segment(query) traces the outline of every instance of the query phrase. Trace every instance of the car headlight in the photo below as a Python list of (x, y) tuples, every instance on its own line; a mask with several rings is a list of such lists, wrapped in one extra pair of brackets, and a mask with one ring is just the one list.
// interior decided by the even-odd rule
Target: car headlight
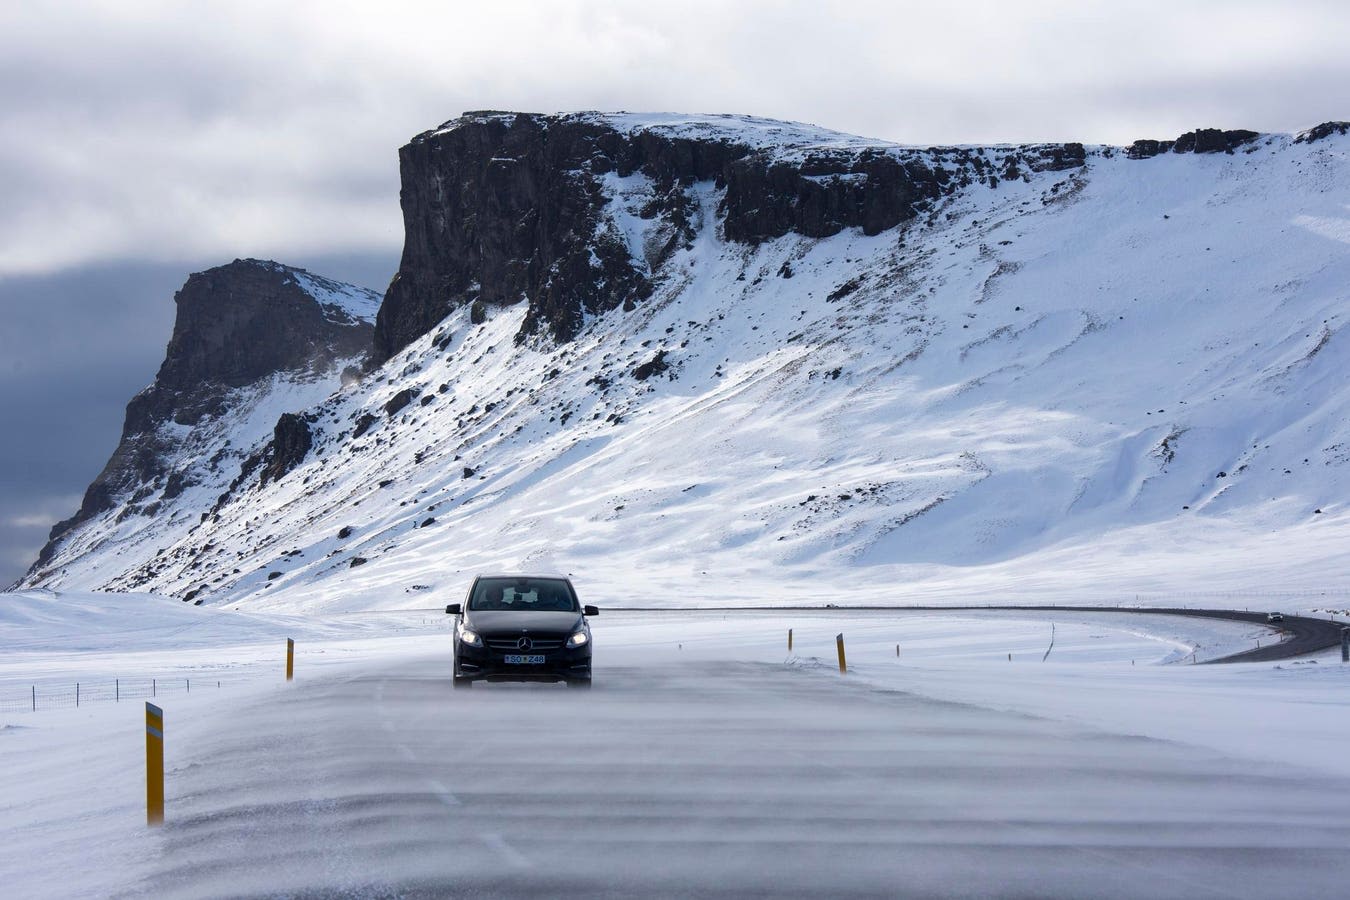
[(579, 647), (588, 643), (589, 637), (585, 631), (580, 631), (573, 634), (567, 641), (567, 647)]
[(478, 647), (482, 647), (483, 643), (481, 637), (475, 632), (460, 625), (458, 628), (458, 636), (461, 642), (469, 646)]

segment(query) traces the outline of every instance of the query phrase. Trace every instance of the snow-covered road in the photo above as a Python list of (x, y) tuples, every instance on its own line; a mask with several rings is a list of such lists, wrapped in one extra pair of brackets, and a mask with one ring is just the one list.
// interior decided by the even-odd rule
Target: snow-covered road
[[(1350, 670), (1334, 651), (1288, 663), (1197, 666), (1179, 662), (1223, 656), (1272, 636), (1264, 625), (1135, 613), (853, 610), (605, 612), (594, 621), (597, 687), (585, 693), (550, 685), (479, 685), (468, 691), (450, 689), (449, 618), (423, 612), (373, 613), (323, 621), (206, 610), (141, 596), (12, 597), (0, 625), (10, 651), (0, 662), (0, 687), (147, 676), (221, 680), (223, 687), (158, 698), (165, 711), (167, 822), (161, 829), (145, 827), (143, 704), (138, 700), (0, 712), (0, 883), (11, 896), (634, 896), (638, 895), (1335, 896), (1350, 878), (1350, 783), (1342, 762), (1350, 739)], [(284, 683), (284, 636), (297, 637), (296, 681)], [(850, 674), (836, 671), (834, 635), (846, 632)]]
[(559, 896), (1009, 895), (1062, 896), (1332, 896), (1350, 876), (1350, 817), (1344, 806), (1350, 782), (1248, 763), (1193, 747), (881, 689), (823, 671), (758, 663), (643, 664), (630, 648), (588, 694), (547, 686), (493, 685), (452, 693), (443, 655), (425, 654), (304, 683), (239, 706), (178, 758), (158, 860), (133, 892), (146, 895)]

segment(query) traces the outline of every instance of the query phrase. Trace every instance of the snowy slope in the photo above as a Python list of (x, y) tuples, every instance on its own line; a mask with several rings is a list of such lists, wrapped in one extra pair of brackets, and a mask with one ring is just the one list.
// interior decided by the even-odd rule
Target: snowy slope
[[(660, 265), (654, 295), (636, 308), (591, 318), (573, 343), (515, 342), (524, 307), (493, 308), (480, 326), (462, 308), (363, 382), (323, 400), (327, 386), (277, 386), (216, 432), (192, 436), (196, 453), (230, 440), (241, 454), (264, 438), (278, 410), (313, 405), (315, 450), (280, 482), (242, 491), (205, 518), (220, 491), (208, 486), (140, 536), (87, 528), (73, 537), (47, 587), (147, 590), (270, 607), (358, 609), (423, 605), (459, 590), (467, 572), (523, 566), (577, 572), (602, 603), (644, 604), (1091, 599), (1194, 591), (1347, 590), (1339, 558), (1347, 538), (1350, 438), (1346, 285), (1350, 283), (1350, 137), (1334, 136), (1311, 144), (1268, 135), (1236, 153), (1128, 159), (1118, 149), (1089, 147), (1086, 167), (968, 186), (940, 202), (934, 213), (870, 238), (853, 229), (822, 240), (790, 235), (754, 246), (729, 242), (718, 232), (721, 191), (712, 181), (694, 186), (696, 238)], [(643, 261), (660, 224), (639, 214), (655, 188), (642, 173), (606, 179), (608, 227)], [(838, 138), (798, 132), (774, 146), (771, 128), (716, 122), (784, 155)], [(705, 128), (706, 122), (638, 117), (630, 127)], [(384, 404), (410, 388), (414, 400), (390, 416)], [(941, 161), (945, 151), (905, 150)]]

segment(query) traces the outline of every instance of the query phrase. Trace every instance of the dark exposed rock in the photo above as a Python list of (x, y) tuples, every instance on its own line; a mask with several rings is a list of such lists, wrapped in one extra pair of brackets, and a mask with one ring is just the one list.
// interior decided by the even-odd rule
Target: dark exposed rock
[(175, 470), (169, 474), (161, 497), (166, 500), (176, 499), (186, 488), (191, 486), (194, 482), (190, 475), (182, 470)]
[(282, 477), (303, 462), (312, 447), (312, 436), (309, 424), (301, 415), (286, 412), (279, 419), (274, 429), (274, 438), (265, 450), (266, 462), (260, 474), (260, 484), (265, 485)]
[(391, 417), (395, 415), (410, 404), (415, 395), (414, 389), (406, 388), (396, 393), (391, 399), (384, 404), (384, 409), (387, 415)]
[[(605, 199), (595, 176), (616, 167), (611, 155), (624, 149), (624, 140), (612, 129), (577, 118), (525, 115), (467, 114), (451, 126), (424, 133), (399, 150), (406, 240), (400, 268), (389, 288), (377, 320), (374, 357), (381, 362), (435, 326), (454, 307), (474, 303), (506, 305), (527, 299), (526, 333), (544, 331), (566, 340), (577, 330), (584, 312), (602, 312), (620, 305), (629, 294), (648, 292), (644, 274), (636, 269), (625, 245), (597, 239), (596, 228)], [(484, 306), (473, 312), (475, 322), (486, 317)]]
[(1060, 171), (1085, 165), (1086, 157), (1086, 150), (1082, 143), (1070, 142), (1059, 146), (1049, 147), (1041, 151), (1041, 157), (1045, 160), (1044, 169), (1051, 171)]
[(826, 298), (827, 302), (832, 303), (836, 302), (854, 292), (861, 286), (861, 279), (856, 278), (846, 281), (830, 293)]
[(344, 540), (350, 537), (354, 532), (353, 526), (343, 526), (339, 531), (337, 535), (339, 540)]
[(349, 560), (349, 568), (354, 568), (363, 565), (368, 561), (365, 557), (355, 556)]
[(827, 237), (850, 227), (860, 227), (866, 235), (875, 235), (915, 216), (921, 203), (940, 197), (944, 190), (935, 172), (918, 161), (903, 162), (890, 155), (877, 152), (849, 153), (813, 153), (800, 165), (786, 164), (763, 152), (733, 162), (726, 171), (725, 232), (728, 239), (753, 244), (794, 232), (810, 237)]
[(169, 419), (184, 425), (194, 425), (202, 416), (220, 411), (222, 388), (242, 387), (281, 371), (320, 371), (340, 359), (358, 355), (368, 348), (372, 333), (370, 324), (349, 318), (338, 320), (305, 291), (295, 276), (306, 272), (267, 261), (237, 260), (227, 265), (192, 275), (176, 295), (177, 313), (173, 334), (154, 385), (135, 399), (128, 411), (128, 425), (140, 428)]
[(1161, 141), (1149, 139), (1141, 139), (1133, 142), (1126, 151), (1127, 157), (1131, 159), (1146, 159), (1170, 151), (1174, 143), (1173, 141)]
[(1126, 152), (1127, 156), (1132, 159), (1146, 159), (1166, 152), (1203, 154), (1208, 153), (1227, 152), (1231, 153), (1237, 147), (1250, 142), (1259, 137), (1259, 133), (1247, 130), (1200, 129), (1183, 134), (1174, 141), (1162, 141), (1143, 139), (1133, 142)]
[(1338, 121), (1329, 121), (1318, 125), (1301, 134), (1295, 139), (1295, 143), (1310, 143), (1328, 138), (1334, 135), (1345, 135), (1350, 132), (1350, 122)]
[(369, 413), (363, 413), (356, 421), (352, 435), (353, 439), (359, 438), (368, 432), (378, 421), (377, 417)]
[(1230, 152), (1237, 147), (1253, 140), (1259, 136), (1257, 132), (1245, 130), (1200, 129), (1179, 136), (1172, 151), (1178, 153), (1194, 152), (1200, 154), (1207, 153)]
[(662, 349), (652, 359), (639, 365), (633, 372), (633, 377), (641, 382), (655, 375), (665, 373), (669, 368), (669, 364), (665, 361), (666, 350)]

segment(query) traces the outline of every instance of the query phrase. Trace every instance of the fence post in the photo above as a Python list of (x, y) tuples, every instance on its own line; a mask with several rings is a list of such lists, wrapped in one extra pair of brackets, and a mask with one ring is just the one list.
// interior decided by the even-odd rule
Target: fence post
[(35, 713), (36, 709), (36, 697), (35, 684), (32, 688), (32, 709)]
[(76, 692), (75, 690), (76, 707), (78, 708), (80, 704), (80, 686), (78, 682), (75, 684)]
[(147, 825), (154, 826), (162, 824), (164, 820), (164, 766), (163, 743), (163, 713), (159, 706), (146, 702), (146, 772), (147, 794)]
[(787, 648), (789, 653), (791, 653), (793, 649), (793, 629), (789, 628), (787, 638)]
[(115, 679), (115, 702), (120, 702), (120, 679)]
[(152, 697), (157, 697), (157, 686), (156, 679), (152, 678)]
[(1343, 627), (1341, 631), (1341, 654), (1343, 663), (1350, 662), (1350, 627)]
[(846, 674), (847, 670), (845, 652), (843, 633), (839, 633), (836, 637), (839, 670), (841, 674)]
[(287, 645), (286, 672), (286, 680), (289, 681), (293, 680), (294, 643), (293, 639), (287, 638)]

